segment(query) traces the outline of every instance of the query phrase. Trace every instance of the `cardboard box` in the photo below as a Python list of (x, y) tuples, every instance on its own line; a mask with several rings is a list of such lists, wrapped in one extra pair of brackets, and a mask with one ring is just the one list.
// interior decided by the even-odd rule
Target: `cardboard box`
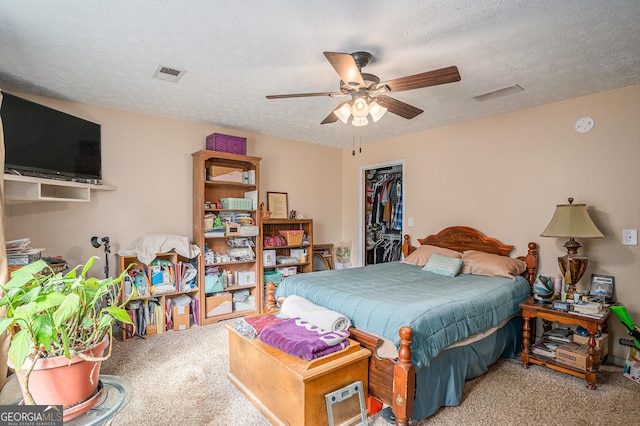
[(625, 359), (625, 363), (623, 369), (623, 375), (633, 381), (640, 383), (640, 351), (634, 347), (627, 347), (627, 355)]
[[(596, 338), (596, 347), (600, 352), (600, 356), (603, 357), (609, 353), (608, 344), (609, 346), (608, 334), (603, 333), (600, 337)], [(574, 334), (573, 339), (574, 342), (583, 345), (587, 345), (589, 337), (581, 336)]]
[(173, 330), (176, 331), (185, 330), (190, 328), (190, 311), (189, 313), (190, 306), (184, 306), (180, 307), (173, 307), (172, 312)]
[(231, 293), (222, 295), (206, 297), (205, 302), (205, 316), (208, 317), (231, 313), (232, 311), (232, 296)]
[(243, 178), (242, 176), (242, 172), (238, 171), (234, 171), (229, 173), (210, 178), (212, 182), (213, 181), (230, 182), (241, 183)]
[(256, 283), (256, 278), (255, 271), (237, 271), (236, 274), (236, 284), (239, 285), (252, 285)]
[(236, 312), (240, 311), (244, 311), (256, 309), (256, 304), (255, 297), (253, 296), (248, 296), (246, 300), (241, 302), (234, 302), (234, 308)]
[[(556, 360), (557, 362), (577, 369), (581, 371), (586, 371), (586, 362), (588, 355), (587, 350), (588, 346), (579, 344), (574, 342), (568, 342), (556, 349)], [(600, 359), (600, 351), (597, 351), (595, 358), (597, 363)]]
[(297, 267), (293, 266), (289, 267), (281, 267), (275, 268), (275, 270), (283, 275), (283, 278), (293, 275), (297, 274)]
[(274, 250), (263, 250), (263, 266), (275, 266), (276, 264), (276, 251)]
[(242, 175), (242, 169), (235, 167), (212, 166), (207, 167), (207, 175), (213, 178), (223, 175), (235, 172), (240, 172)]

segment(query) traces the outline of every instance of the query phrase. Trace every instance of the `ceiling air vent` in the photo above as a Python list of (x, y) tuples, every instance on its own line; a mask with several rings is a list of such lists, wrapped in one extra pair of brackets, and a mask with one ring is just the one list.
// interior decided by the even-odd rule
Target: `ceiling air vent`
[(167, 81), (177, 83), (186, 71), (184, 70), (159, 65), (155, 71), (152, 77), (158, 79)]
[(521, 86), (516, 84), (498, 89), (478, 95), (473, 97), (474, 100), (481, 102), (513, 94), (520, 92), (524, 90)]

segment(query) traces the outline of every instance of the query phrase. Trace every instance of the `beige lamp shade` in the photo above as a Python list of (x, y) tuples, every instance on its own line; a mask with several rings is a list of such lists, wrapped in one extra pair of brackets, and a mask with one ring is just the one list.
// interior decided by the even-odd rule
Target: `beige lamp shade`
[(586, 208), (586, 204), (563, 204), (557, 206), (554, 214), (550, 222), (541, 234), (544, 237), (562, 237), (585, 238), (595, 238), (604, 237), (592, 220), (589, 215)]
[(570, 286), (573, 292), (577, 283), (585, 272), (588, 262), (586, 257), (578, 255), (578, 249), (582, 246), (573, 238), (599, 238), (604, 236), (595, 225), (588, 213), (585, 204), (573, 204), (573, 198), (569, 198), (569, 204), (557, 205), (555, 212), (549, 224), (541, 234), (544, 237), (566, 237), (570, 239), (563, 246), (568, 250), (566, 255), (558, 258), (558, 263), (561, 271), (565, 278), (566, 284)]

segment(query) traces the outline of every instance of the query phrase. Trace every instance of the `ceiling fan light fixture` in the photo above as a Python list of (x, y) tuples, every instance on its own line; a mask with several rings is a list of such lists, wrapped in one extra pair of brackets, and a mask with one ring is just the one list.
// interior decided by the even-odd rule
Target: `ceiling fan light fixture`
[(351, 108), (348, 103), (344, 103), (339, 109), (334, 110), (334, 114), (345, 124), (347, 124), (348, 120), (351, 115)]
[(365, 118), (369, 112), (369, 107), (365, 98), (361, 97), (357, 97), (353, 102), (351, 109), (351, 112), (354, 118)]
[(355, 126), (362, 126), (368, 124), (370, 119), (377, 123), (387, 111), (406, 119), (412, 119), (425, 111), (384, 94), (423, 88), (456, 82), (461, 80), (460, 74), (456, 66), (452, 66), (398, 78), (380, 83), (380, 78), (375, 75), (367, 73), (362, 73), (362, 69), (371, 61), (372, 55), (367, 52), (360, 51), (349, 54), (345, 53), (324, 51), (323, 54), (340, 77), (339, 92), (326, 92), (298, 93), (278, 95), (267, 95), (266, 99), (276, 99), (310, 97), (335, 97), (350, 96), (350, 100), (342, 103), (329, 113), (320, 124), (327, 124), (341, 121), (347, 125), (350, 119)]
[(354, 116), (352, 123), (354, 126), (359, 127), (364, 126), (368, 124), (368, 119), (365, 117), (359, 118)]
[(387, 112), (387, 108), (385, 108), (381, 106), (376, 101), (372, 101), (369, 105), (369, 113), (371, 116), (374, 122), (376, 122)]

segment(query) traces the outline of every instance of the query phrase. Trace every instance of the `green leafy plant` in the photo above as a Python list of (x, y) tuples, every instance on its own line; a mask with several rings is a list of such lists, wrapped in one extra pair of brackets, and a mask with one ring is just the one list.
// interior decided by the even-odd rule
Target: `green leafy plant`
[(0, 307), (6, 306), (6, 317), (0, 319), (0, 334), (6, 330), (13, 335), (8, 353), (9, 358), (17, 370), (21, 371), (28, 357), (31, 361), (29, 371), (25, 372), (26, 381), (38, 358), (64, 356), (70, 359), (74, 354), (86, 359), (81, 352), (98, 344), (108, 335), (110, 339), (109, 351), (106, 356), (89, 360), (105, 360), (111, 355), (114, 321), (131, 324), (131, 320), (124, 307), (126, 300), (121, 305), (113, 304), (119, 300), (120, 285), (126, 271), (116, 278), (100, 279), (86, 276), (96, 257), (91, 257), (79, 274), (80, 265), (66, 274), (56, 273), (42, 260), (35, 262), (13, 272), (11, 279), (2, 288), (5, 294), (0, 301)]

